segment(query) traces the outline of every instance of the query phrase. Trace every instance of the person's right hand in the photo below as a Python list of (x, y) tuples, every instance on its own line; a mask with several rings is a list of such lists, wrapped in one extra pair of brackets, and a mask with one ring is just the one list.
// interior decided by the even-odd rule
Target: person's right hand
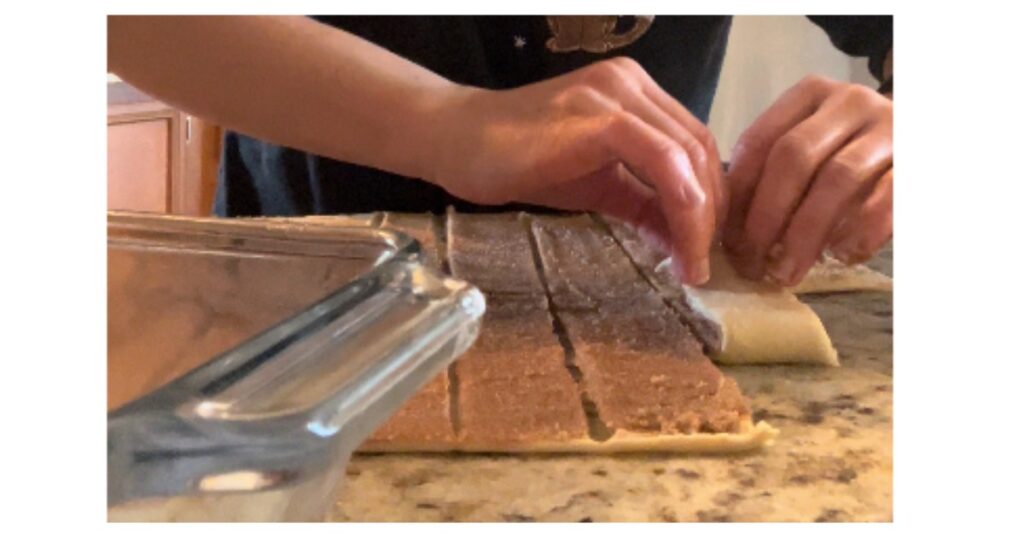
[(513, 90), (491, 91), (462, 86), (359, 37), (303, 17), (111, 17), (108, 62), (112, 70), (134, 86), (174, 106), (261, 140), (335, 159), (429, 181), (468, 201), (489, 204), (517, 201), (566, 209), (602, 212), (632, 222), (644, 236), (673, 254), (676, 272), (688, 283), (700, 283), (708, 277), (708, 252), (716, 224), (725, 215), (718, 153), (706, 128), (654, 82), (635, 61), (619, 58), (599, 62), (565, 75)]
[(702, 284), (709, 276), (708, 255), (717, 223), (725, 217), (726, 197), (721, 180), (721, 165), (714, 139), (705, 126), (650, 78), (638, 62), (622, 57), (596, 63), (562, 76), (512, 90), (493, 91), (459, 86), (439, 102), (434, 139), (422, 141), (435, 149), (425, 179), (470, 202), (485, 204), (521, 202), (563, 209), (594, 211), (627, 220), (645, 237), (673, 255), (674, 272), (687, 284)]

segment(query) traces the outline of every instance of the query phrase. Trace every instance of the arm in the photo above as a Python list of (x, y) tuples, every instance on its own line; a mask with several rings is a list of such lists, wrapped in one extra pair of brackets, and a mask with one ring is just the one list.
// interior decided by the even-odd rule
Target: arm
[(338, 159), (416, 177), (427, 175), (421, 167), (427, 160), (421, 141), (432, 137), (430, 119), (442, 105), (443, 99), (455, 99), (456, 85), (369, 42), (302, 17), (113, 17), (108, 18), (108, 63), (111, 70), (135, 86), (181, 108), (265, 140)]
[(135, 86), (174, 105), (265, 140), (352, 163), (366, 165), (435, 183), (454, 195), (477, 203), (492, 204), (517, 201), (573, 210), (597, 211), (628, 220), (646, 237), (672, 251), (676, 272), (688, 283), (701, 283), (709, 277), (708, 255), (717, 220), (724, 216), (720, 161), (710, 132), (680, 104), (657, 85), (637, 63), (625, 58), (606, 60), (555, 78), (511, 90), (493, 91), (457, 85), (362, 39), (308, 19), (277, 17), (110, 17), (109, 22), (109, 68)]
[[(728, 177), (730, 204), (723, 238), (739, 272), (751, 279), (767, 278), (787, 287), (797, 284), (826, 249), (846, 263), (865, 261), (892, 237), (893, 166), (891, 89), (885, 96), (865, 86), (811, 76), (787, 91), (742, 134), (734, 150)], [(872, 73), (880, 80), (891, 74), (891, 17), (811, 17), (828, 31), (834, 45), (851, 54), (869, 56)]]

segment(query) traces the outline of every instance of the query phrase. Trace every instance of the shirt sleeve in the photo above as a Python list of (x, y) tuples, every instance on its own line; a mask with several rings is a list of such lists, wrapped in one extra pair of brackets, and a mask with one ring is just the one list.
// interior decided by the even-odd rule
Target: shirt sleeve
[(858, 57), (867, 57), (869, 61), (869, 70), (879, 81), (883, 80), (883, 65), (887, 55), (892, 48), (893, 38), (892, 16), (807, 16), (811, 21), (826, 32), (834, 46), (848, 55)]

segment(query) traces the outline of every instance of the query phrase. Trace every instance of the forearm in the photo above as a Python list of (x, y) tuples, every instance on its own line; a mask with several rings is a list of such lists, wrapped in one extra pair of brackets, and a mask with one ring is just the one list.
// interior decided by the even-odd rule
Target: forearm
[(279, 144), (342, 160), (415, 177), (429, 176), (430, 141), (436, 140), (435, 117), (447, 95), (456, 93), (456, 84), (351, 34), (300, 17), (109, 17), (108, 68), (129, 83), (166, 102), (240, 132)]

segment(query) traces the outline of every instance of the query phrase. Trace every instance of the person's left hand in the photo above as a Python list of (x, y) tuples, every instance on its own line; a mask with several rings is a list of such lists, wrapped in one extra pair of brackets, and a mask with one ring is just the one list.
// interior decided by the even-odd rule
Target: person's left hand
[(744, 132), (737, 143), (726, 179), (730, 201), (722, 240), (738, 271), (746, 277), (758, 280), (766, 278), (782, 286), (793, 286), (801, 280), (826, 248), (846, 264), (868, 259), (892, 237), (893, 170), (892, 123), (892, 101), (869, 87), (810, 76), (786, 92)]

